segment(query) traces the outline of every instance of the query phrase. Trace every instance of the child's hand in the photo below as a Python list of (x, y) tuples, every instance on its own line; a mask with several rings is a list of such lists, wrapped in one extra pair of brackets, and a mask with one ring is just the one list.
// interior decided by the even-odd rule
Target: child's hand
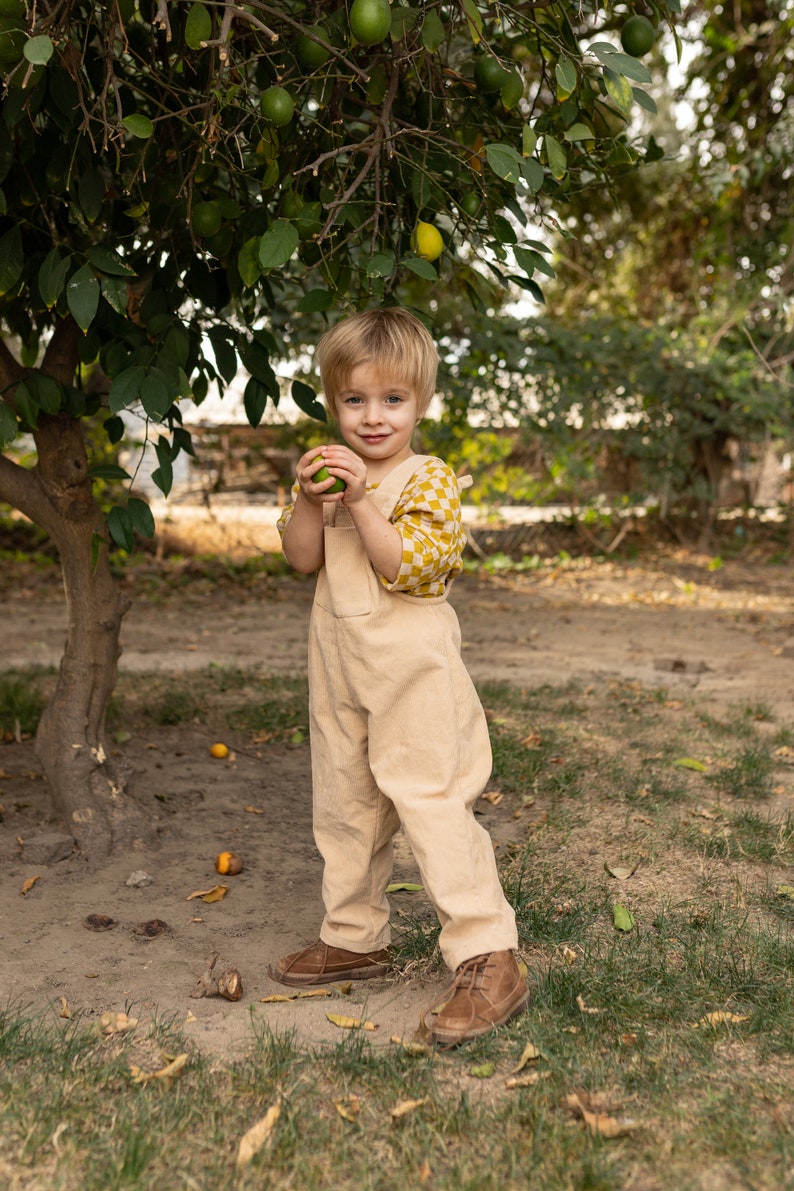
[[(312, 504), (332, 503), (340, 501), (347, 493), (348, 484), (354, 479), (348, 467), (340, 467), (337, 462), (337, 457), (345, 456), (344, 463), (359, 463), (364, 472), (364, 486), (366, 482), (366, 469), (361, 460), (346, 448), (333, 446), (313, 447), (303, 455), (298, 462), (296, 474), (303, 497)], [(346, 490), (330, 491), (341, 478)], [(326, 467), (329, 473), (320, 481), (314, 477)]]
[(320, 449), (330, 475), (341, 479), (345, 485), (345, 489), (337, 498), (347, 505), (357, 503), (366, 495), (367, 467), (363, 459), (347, 446), (338, 444), (331, 444)]

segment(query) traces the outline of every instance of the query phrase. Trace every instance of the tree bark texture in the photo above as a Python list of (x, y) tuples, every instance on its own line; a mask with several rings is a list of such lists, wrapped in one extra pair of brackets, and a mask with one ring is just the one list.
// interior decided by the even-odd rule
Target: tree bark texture
[[(0, 457), (0, 497), (46, 531), (58, 550), (62, 570), (68, 618), (67, 635), (55, 692), (41, 719), (36, 736), (36, 754), (49, 783), (54, 808), (88, 860), (153, 840), (154, 828), (126, 790), (126, 781), (109, 758), (105, 743), (105, 712), (116, 681), (122, 619), (130, 603), (110, 570), (103, 514), (95, 502), (82, 426), (78, 420), (62, 414), (41, 414), (34, 435), (38, 457), (34, 468), (23, 468), (6, 457)], [(63, 383), (72, 383), (77, 364), (78, 327), (69, 319), (59, 326), (48, 347), (40, 370)], [(0, 349), (0, 379), (9, 401), (8, 381), (21, 380), (25, 370), (9, 375), (9, 353)]]

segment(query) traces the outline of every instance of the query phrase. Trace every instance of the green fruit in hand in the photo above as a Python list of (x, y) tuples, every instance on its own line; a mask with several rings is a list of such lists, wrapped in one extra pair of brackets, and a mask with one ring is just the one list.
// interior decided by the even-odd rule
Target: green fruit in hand
[(475, 82), (479, 90), (485, 93), (494, 93), (501, 90), (509, 75), (509, 71), (505, 69), (495, 57), (484, 54), (477, 59), (474, 72)]
[(311, 25), (298, 35), (295, 42), (295, 54), (300, 65), (307, 71), (312, 71), (320, 68), (327, 62), (330, 56), (330, 51), (313, 39), (309, 34), (313, 34), (326, 42), (330, 41), (328, 31), (319, 25)]
[(633, 57), (640, 58), (649, 52), (655, 42), (655, 28), (647, 18), (641, 15), (633, 15), (626, 21), (621, 30), (621, 45), (625, 52)]
[(283, 127), (291, 121), (294, 113), (294, 100), (288, 91), (282, 87), (275, 85), (265, 89), (260, 98), (260, 109), (265, 119), (275, 127)]
[[(320, 483), (331, 478), (327, 466), (323, 465), (312, 477), (313, 483)], [(332, 486), (326, 490), (326, 493), (335, 493), (344, 491), (347, 488), (345, 482), (340, 478), (336, 477)], [(322, 456), (318, 456), (313, 462), (322, 462)]]
[(391, 11), (388, 0), (355, 0), (350, 8), (349, 21), (350, 31), (355, 41), (364, 46), (371, 46), (376, 45), (383, 41), (390, 29), (391, 23)]

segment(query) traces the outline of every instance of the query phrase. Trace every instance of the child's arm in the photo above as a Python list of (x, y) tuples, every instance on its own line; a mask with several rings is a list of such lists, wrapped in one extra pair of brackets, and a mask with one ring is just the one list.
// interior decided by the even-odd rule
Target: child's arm
[(324, 457), (331, 474), (344, 480), (346, 487), (340, 498), (351, 517), (369, 561), (378, 572), (393, 582), (399, 573), (402, 556), (402, 540), (399, 532), (372, 502), (366, 490), (368, 474), (365, 462), (346, 446), (333, 444), (324, 449)]
[(323, 448), (313, 448), (302, 456), (298, 463), (296, 475), (299, 488), (292, 511), (283, 531), (282, 546), (285, 556), (292, 567), (300, 573), (309, 574), (319, 570), (324, 561), (323, 504), (340, 499), (339, 495), (325, 496), (326, 489), (333, 484), (335, 477), (330, 477), (318, 484), (313, 483), (312, 475), (322, 466), (322, 460), (318, 457)]

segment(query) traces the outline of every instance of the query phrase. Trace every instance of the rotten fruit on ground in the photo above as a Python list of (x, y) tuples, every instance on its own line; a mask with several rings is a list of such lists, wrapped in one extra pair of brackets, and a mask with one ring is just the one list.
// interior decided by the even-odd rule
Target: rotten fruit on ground
[(217, 759), (223, 759), (229, 756), (229, 751), (228, 746), (221, 742), (217, 742), (212, 744), (209, 751), (210, 751), (211, 756)]
[[(331, 477), (327, 467), (323, 465), (312, 477), (314, 483), (319, 483), (323, 482)], [(341, 478), (336, 477), (332, 486), (325, 491), (329, 493), (343, 492), (346, 488), (346, 484)], [(313, 462), (322, 462), (322, 456), (317, 456)]]
[(235, 853), (231, 851), (224, 851), (217, 856), (215, 862), (215, 866), (218, 873), (224, 875), (238, 875), (243, 869), (243, 863), (240, 857)]

